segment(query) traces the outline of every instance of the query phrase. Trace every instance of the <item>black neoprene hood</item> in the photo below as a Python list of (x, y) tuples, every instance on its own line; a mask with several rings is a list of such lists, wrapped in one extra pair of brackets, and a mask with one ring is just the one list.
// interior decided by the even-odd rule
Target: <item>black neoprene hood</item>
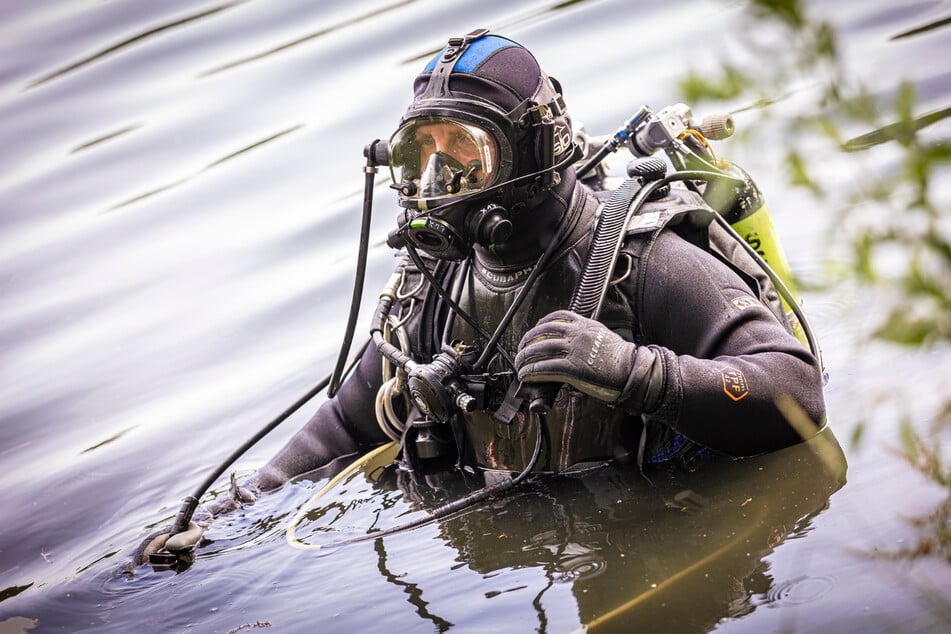
[[(402, 118), (401, 123), (413, 118), (427, 116), (453, 116), (485, 125), (495, 134), (501, 133), (506, 138), (498, 140), (505, 161), (505, 147), (511, 148), (512, 178), (539, 170), (540, 164), (537, 149), (537, 136), (530, 121), (526, 120), (526, 111), (533, 106), (546, 105), (561, 98), (531, 52), (510, 39), (495, 35), (486, 35), (470, 42), (452, 66), (447, 78), (438, 75), (446, 67), (440, 63), (452, 45), (435, 55), (414, 81), (414, 100)], [(570, 122), (566, 114), (558, 113), (554, 120), (565, 138), (570, 139)], [(570, 142), (564, 150), (570, 151)]]

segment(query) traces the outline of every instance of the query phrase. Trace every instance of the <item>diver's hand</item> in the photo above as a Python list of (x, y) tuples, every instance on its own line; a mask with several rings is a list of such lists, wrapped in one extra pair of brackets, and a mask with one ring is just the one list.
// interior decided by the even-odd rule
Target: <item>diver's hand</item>
[(208, 511), (214, 518), (232, 511), (245, 505), (253, 503), (256, 499), (256, 491), (253, 486), (242, 486), (238, 485), (235, 473), (232, 473), (230, 477), (230, 487), (228, 495), (213, 501), (206, 506)]
[(637, 345), (628, 342), (599, 322), (562, 310), (547, 315), (524, 335), (515, 361), (519, 379), (524, 383), (566, 383), (580, 391), (610, 404), (617, 402), (632, 373)]
[(563, 310), (554, 312), (541, 319), (523, 338), (515, 362), (519, 379), (524, 383), (565, 383), (588, 395), (636, 414), (655, 411), (664, 393), (666, 382), (664, 357), (659, 348), (652, 346), (639, 346), (623, 339), (600, 322)]
[(177, 554), (188, 553), (194, 550), (207, 528), (207, 524), (211, 522), (211, 516), (206, 513), (196, 515), (196, 521), (191, 521), (185, 531), (175, 532), (172, 525), (168, 525), (154, 531), (147, 535), (133, 552), (132, 562), (135, 567), (150, 563), (150, 555), (162, 552)]

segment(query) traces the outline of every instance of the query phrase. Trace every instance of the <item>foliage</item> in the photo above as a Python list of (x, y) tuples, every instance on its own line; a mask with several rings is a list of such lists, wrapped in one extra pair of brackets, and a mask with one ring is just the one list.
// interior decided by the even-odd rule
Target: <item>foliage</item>
[[(885, 290), (894, 300), (872, 335), (879, 338), (913, 346), (951, 340), (951, 241), (948, 229), (949, 213), (933, 200), (933, 185), (938, 174), (951, 163), (951, 143), (946, 139), (929, 139), (923, 130), (951, 115), (951, 107), (916, 116), (915, 84), (903, 80), (892, 90), (877, 94), (849, 79), (839, 55), (835, 28), (830, 23), (807, 19), (800, 3), (794, 0), (754, 0), (749, 11), (759, 24), (773, 23), (766, 29), (777, 50), (769, 51), (753, 43), (757, 57), (780, 60), (754, 77), (725, 62), (717, 80), (701, 79), (695, 71), (681, 81), (680, 90), (687, 100), (734, 100), (742, 97), (753, 98), (757, 105), (769, 103), (791, 86), (820, 79), (812, 109), (784, 122), (788, 144), (785, 159), (789, 184), (806, 189), (818, 199), (828, 199), (832, 186), (818, 177), (822, 155), (813, 148), (797, 147), (801, 130), (815, 130), (831, 144), (831, 151), (870, 155), (854, 176), (856, 186), (835, 219), (837, 227), (849, 234), (851, 277), (861, 283)], [(846, 129), (868, 128), (870, 131), (847, 139)], [(876, 206), (875, 222), (866, 221), (870, 203)]]
[[(951, 343), (951, 213), (935, 200), (934, 185), (951, 163), (951, 141), (937, 137), (927, 128), (951, 115), (951, 107), (921, 114), (914, 83), (899, 79), (894, 86), (873, 90), (848, 75), (841, 55), (836, 28), (830, 23), (808, 17), (800, 0), (751, 0), (745, 9), (745, 51), (754, 60), (769, 59), (772, 63), (741, 66), (734, 61), (721, 61), (719, 70), (710, 72), (690, 71), (679, 83), (681, 95), (691, 105), (704, 101), (750, 104), (733, 112), (756, 110), (763, 121), (761, 126), (746, 126), (780, 135), (786, 146), (784, 160), (788, 184), (804, 189), (822, 205), (837, 207), (831, 234), (846, 238), (845, 268), (830, 271), (828, 284), (848, 282), (873, 290), (887, 301), (868, 337), (916, 347)], [(951, 428), (951, 400), (947, 395), (934, 416), (930, 438), (919, 435), (906, 420), (900, 427), (901, 455), (920, 472), (949, 491), (949, 497), (931, 517), (920, 520), (920, 529), (928, 534), (913, 553), (897, 553), (898, 557), (937, 554), (951, 562), (951, 537), (947, 523), (951, 506), (951, 472), (940, 454), (940, 433)], [(859, 167), (850, 179), (855, 185), (843, 195), (841, 174), (829, 174), (825, 167), (831, 157), (840, 166), (843, 152), (852, 156), (848, 163)], [(800, 101), (805, 95), (809, 104), (784, 118), (767, 106), (795, 97)], [(942, 20), (892, 37), (897, 40), (947, 26), (951, 20)], [(861, 422), (852, 433), (855, 442), (863, 436)]]

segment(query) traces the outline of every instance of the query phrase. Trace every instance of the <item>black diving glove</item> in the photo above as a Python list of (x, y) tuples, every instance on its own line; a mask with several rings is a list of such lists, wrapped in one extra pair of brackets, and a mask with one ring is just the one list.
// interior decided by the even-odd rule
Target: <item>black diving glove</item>
[[(198, 522), (192, 521), (185, 531), (173, 533), (173, 527), (169, 525), (155, 531), (146, 536), (134, 551), (132, 558), (132, 566), (136, 567), (151, 563), (152, 555), (163, 552), (174, 554), (171, 556), (180, 556), (185, 553), (192, 553), (199, 542), (207, 527), (203, 518), (198, 518)], [(209, 520), (211, 516), (206, 516)]]
[(663, 364), (660, 353), (652, 347), (639, 346), (624, 339), (601, 323), (562, 309), (545, 316), (523, 336), (515, 361), (519, 380), (525, 383), (565, 383), (582, 392), (609, 404), (619, 404), (628, 410), (637, 413), (652, 411), (658, 403), (663, 392), (664, 378)]

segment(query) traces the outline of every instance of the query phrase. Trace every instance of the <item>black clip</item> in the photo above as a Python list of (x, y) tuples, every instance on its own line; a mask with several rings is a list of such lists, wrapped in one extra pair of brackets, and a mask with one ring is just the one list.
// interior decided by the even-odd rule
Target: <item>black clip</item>
[(449, 39), (447, 48), (442, 58), (443, 61), (451, 61), (457, 57), (467, 48), (470, 43), (483, 37), (489, 33), (489, 29), (482, 28), (474, 30), (463, 37), (453, 37)]
[(564, 101), (561, 95), (557, 95), (552, 101), (547, 104), (537, 104), (533, 105), (526, 110), (519, 119), (518, 123), (519, 127), (524, 128), (539, 126), (544, 121), (549, 121), (565, 113), (566, 109)]
[(502, 403), (493, 414), (493, 418), (497, 421), (506, 424), (511, 424), (520, 409), (524, 399), (518, 396), (518, 392), (523, 384), (516, 378), (510, 384), (503, 399)]

